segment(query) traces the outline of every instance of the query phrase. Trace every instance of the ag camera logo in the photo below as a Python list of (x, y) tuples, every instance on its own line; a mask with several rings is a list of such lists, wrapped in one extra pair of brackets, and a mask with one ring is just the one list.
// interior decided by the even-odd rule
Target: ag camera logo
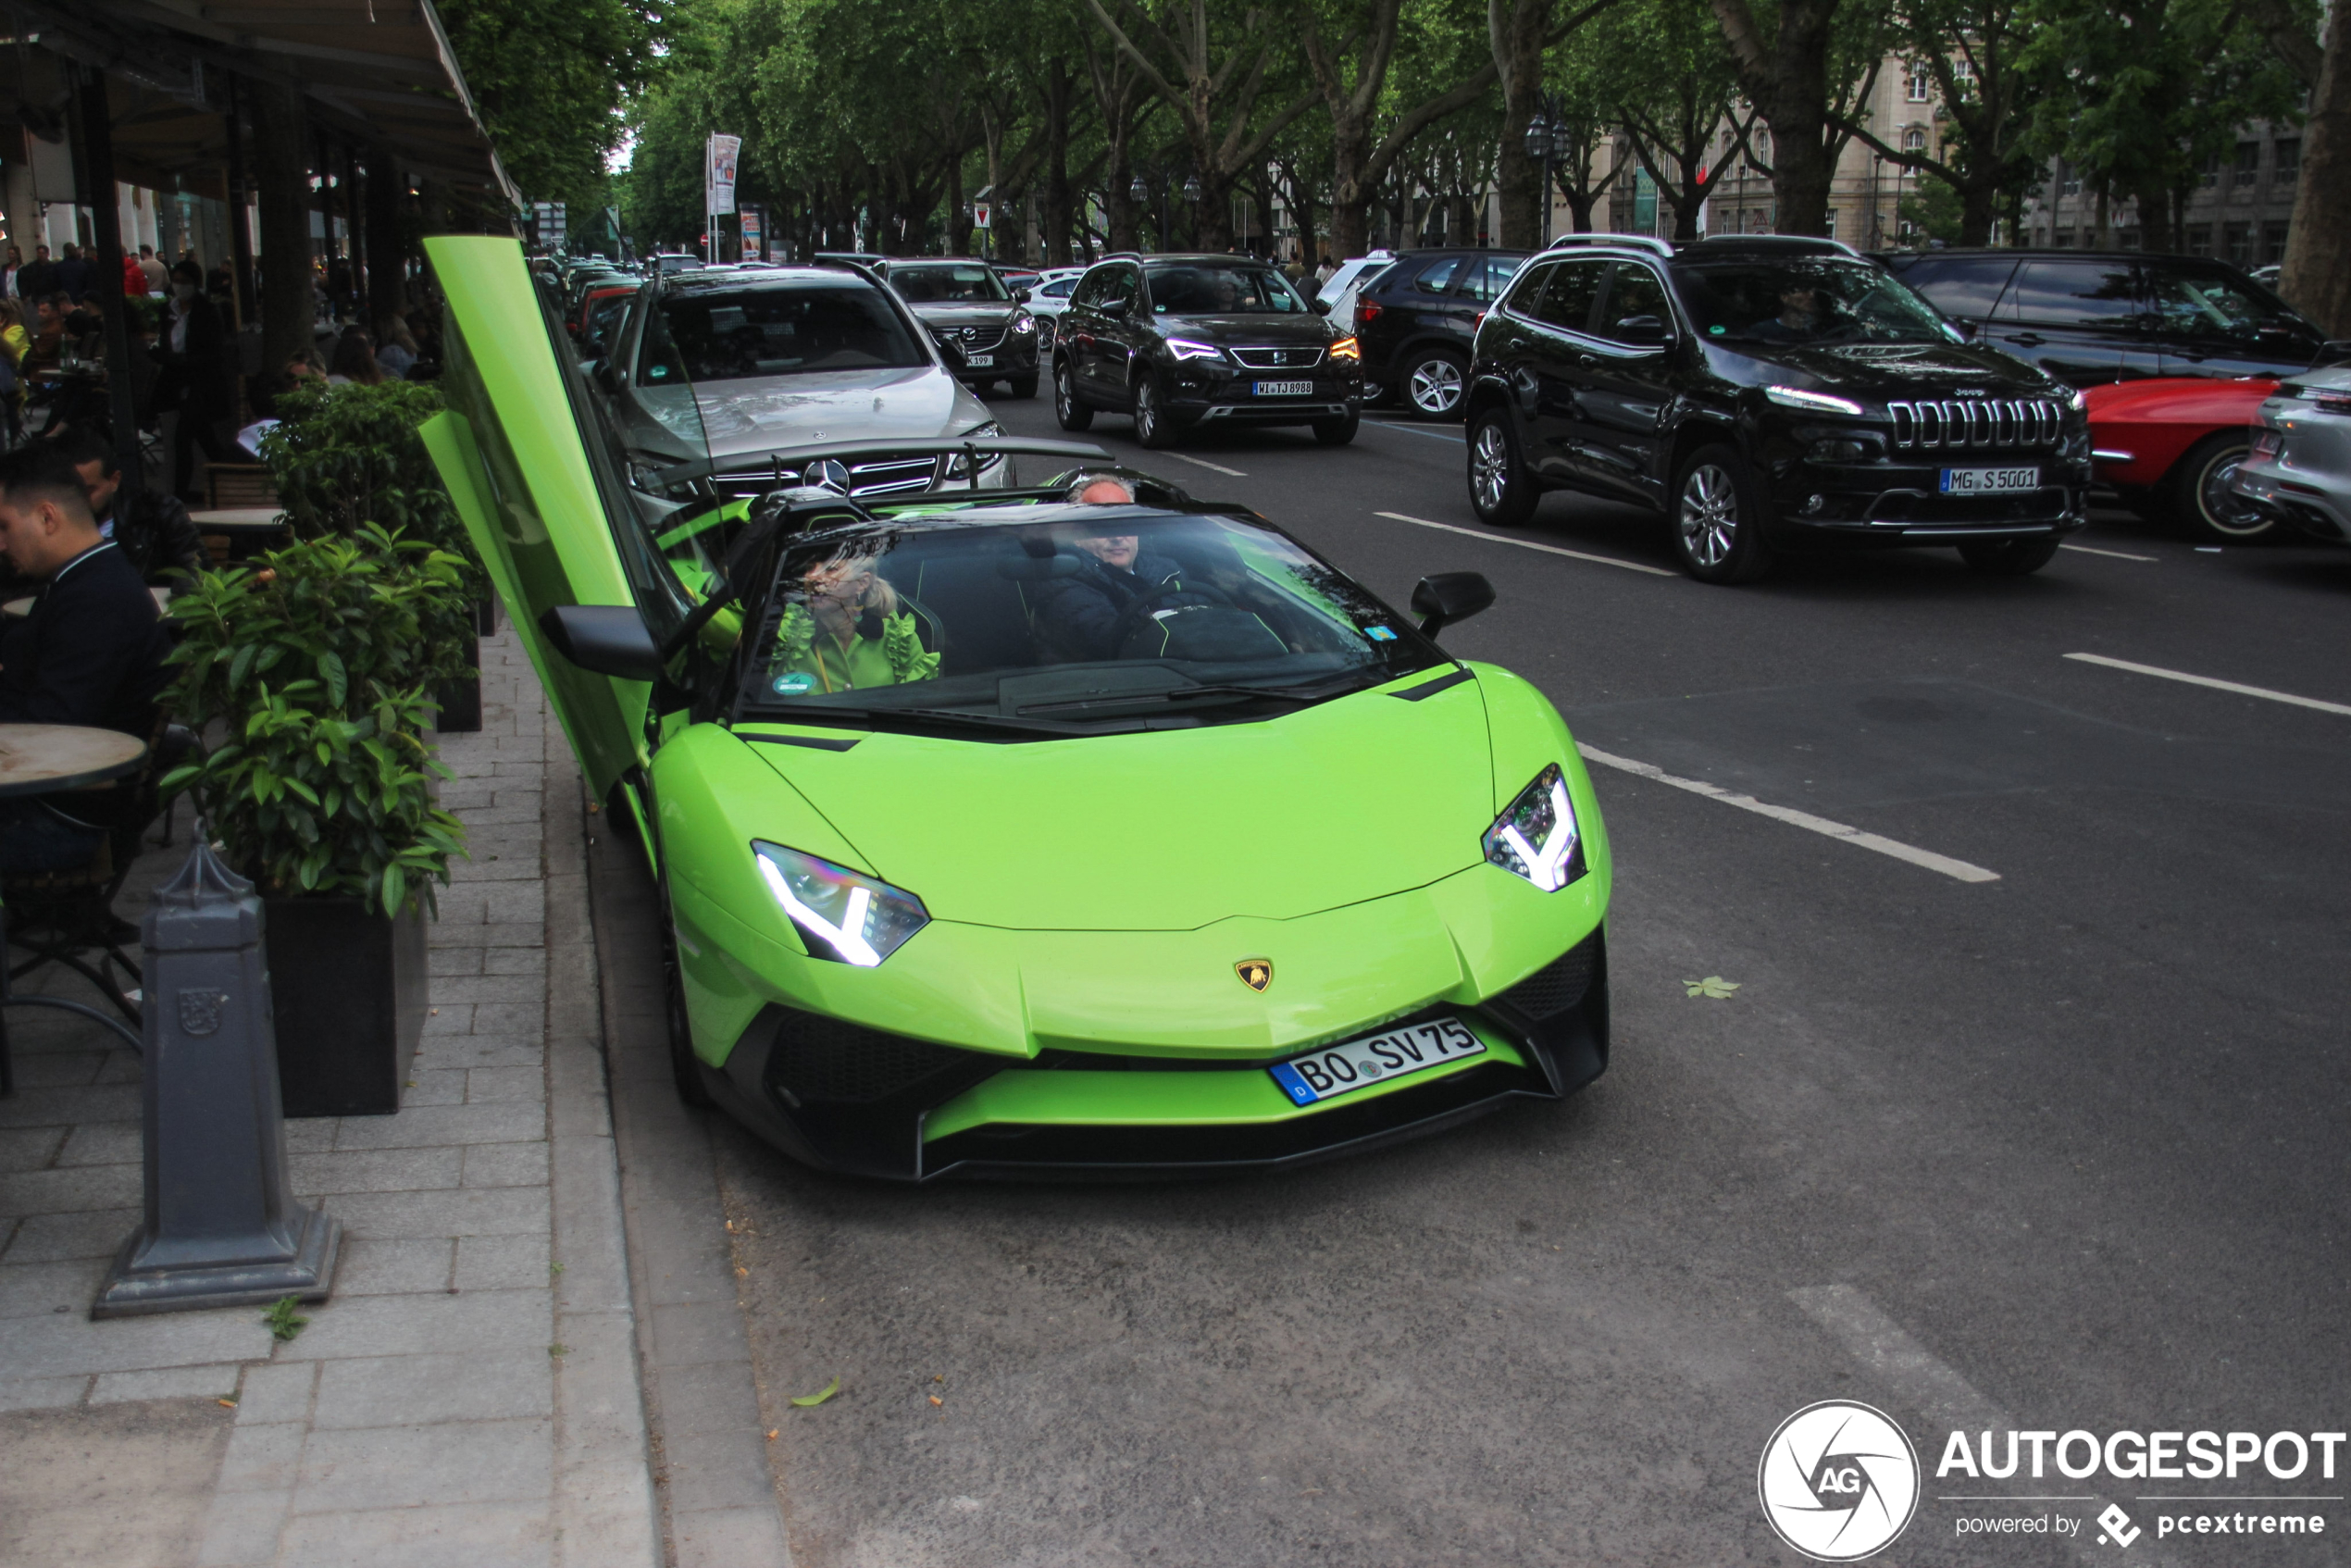
[(1903, 1430), (1881, 1411), (1854, 1401), (1826, 1400), (1804, 1408), (1784, 1421), (1767, 1443), (1758, 1471), (1759, 1496), (1766, 1520), (1786, 1545), (1815, 1562), (1844, 1562), (1865, 1559), (1895, 1541), (1914, 1516), (1920, 1496), (1921, 1466), (1915, 1450)]

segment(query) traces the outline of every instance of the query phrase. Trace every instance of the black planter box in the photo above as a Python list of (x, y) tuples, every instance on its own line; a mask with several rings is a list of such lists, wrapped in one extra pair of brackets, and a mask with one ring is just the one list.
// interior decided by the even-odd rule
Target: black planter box
[(265, 934), (284, 1113), (287, 1118), (397, 1114), (410, 1063), (420, 1039), (428, 1001), (427, 925), (421, 911), (413, 907), (396, 920), (387, 919), (353, 896), (265, 900)]
[(468, 733), (480, 731), (482, 725), (481, 689), (479, 672), (479, 644), (478, 636), (468, 641), (466, 662), (476, 668), (476, 674), (464, 679), (442, 683), (435, 691), (436, 716), (433, 727), (442, 733)]

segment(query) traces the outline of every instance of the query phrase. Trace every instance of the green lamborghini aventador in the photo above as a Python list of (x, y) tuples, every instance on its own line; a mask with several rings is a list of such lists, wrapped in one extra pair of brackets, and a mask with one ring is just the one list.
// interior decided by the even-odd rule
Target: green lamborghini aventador
[[(605, 394), (615, 369), (575, 363), (511, 241), (455, 237), (428, 243), (448, 305), (443, 413), (426, 436), (593, 787), (635, 818), (664, 903), (672, 1052), (681, 1093), (722, 1107), (801, 1160), (868, 1176), (1172, 1175), (1285, 1165), (1435, 1131), (1513, 1099), (1564, 1097), (1603, 1071), (1609, 1046), (1605, 925), (1612, 866), (1589, 778), (1552, 704), (1508, 670), (1450, 659), (1435, 638), (1493, 597), (1474, 573), (1424, 579), (1408, 619), (1248, 508), (1198, 501), (1083, 446), (971, 433), (842, 442), (808, 428), (771, 451), (676, 461), (674, 418), (661, 453), (632, 450)], [(832, 303), (793, 302), (790, 271), (727, 342), (688, 346), (665, 360), (671, 390), (752, 362), (808, 399), (765, 411), (884, 402), (946, 363), (918, 329), (922, 367), (860, 357), (892, 298), (840, 300), (864, 274), (806, 268)], [(639, 342), (660, 329), (659, 283), (633, 304)]]

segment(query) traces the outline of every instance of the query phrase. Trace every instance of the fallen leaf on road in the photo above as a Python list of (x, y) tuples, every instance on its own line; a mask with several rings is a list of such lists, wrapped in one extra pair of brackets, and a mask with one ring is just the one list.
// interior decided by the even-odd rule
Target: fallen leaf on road
[(1729, 999), (1740, 987), (1737, 983), (1730, 982), (1718, 976), (1710, 976), (1701, 980), (1683, 980), (1689, 997), (1705, 997), (1714, 999)]
[(766, 1439), (772, 1441), (777, 1439), (779, 1433), (779, 1429), (769, 1429), (765, 1434)]
[(939, 1407), (943, 1406), (943, 1400), (937, 1396), (929, 1396), (929, 1402), (935, 1407)]
[(837, 1394), (840, 1387), (840, 1379), (837, 1376), (824, 1388), (815, 1394), (792, 1398), (790, 1402), (795, 1407), (809, 1408), (822, 1404)]

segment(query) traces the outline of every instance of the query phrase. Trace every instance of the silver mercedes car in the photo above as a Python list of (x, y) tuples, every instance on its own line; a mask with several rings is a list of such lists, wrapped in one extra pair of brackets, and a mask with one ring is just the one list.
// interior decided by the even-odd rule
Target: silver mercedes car
[(2351, 362), (2297, 374), (2281, 384), (2261, 405), (2251, 450), (2236, 469), (2231, 491), (2263, 512), (2314, 536), (2335, 543), (2351, 543)]
[[(667, 276), (651, 283), (594, 375), (641, 487), (678, 465), (692, 465), (720, 490), (762, 489), (802, 479), (861, 496), (923, 491), (939, 482), (938, 442), (1003, 433), (930, 335), (887, 284), (860, 267), (820, 265)], [(782, 471), (777, 454), (819, 443), (865, 447), (869, 455), (837, 475), (810, 478)], [(885, 450), (897, 440), (915, 444), (902, 456)]]

